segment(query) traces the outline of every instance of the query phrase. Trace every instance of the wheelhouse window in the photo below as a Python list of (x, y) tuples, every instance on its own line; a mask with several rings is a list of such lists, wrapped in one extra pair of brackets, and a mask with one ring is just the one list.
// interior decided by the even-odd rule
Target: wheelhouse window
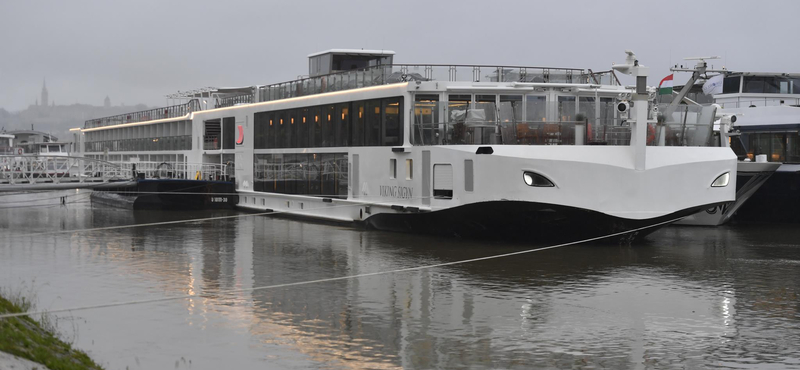
[[(743, 76), (743, 81), (744, 83), (742, 91), (744, 93), (784, 94), (800, 94), (800, 88), (798, 88), (798, 79), (792, 79), (783, 77), (771, 76)], [(729, 79), (737, 79), (740, 77), (729, 77), (724, 80), (723, 85), (723, 92), (729, 91), (725, 85)]]
[(735, 76), (733, 77), (727, 77), (723, 79), (723, 94), (731, 94), (740, 92), (741, 76)]

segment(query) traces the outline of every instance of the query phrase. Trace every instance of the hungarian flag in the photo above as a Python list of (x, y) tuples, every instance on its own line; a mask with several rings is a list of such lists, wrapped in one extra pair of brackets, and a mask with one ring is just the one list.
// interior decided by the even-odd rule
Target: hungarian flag
[(659, 86), (659, 95), (671, 95), (673, 91), (673, 78), (674, 74), (670, 74), (660, 81)]

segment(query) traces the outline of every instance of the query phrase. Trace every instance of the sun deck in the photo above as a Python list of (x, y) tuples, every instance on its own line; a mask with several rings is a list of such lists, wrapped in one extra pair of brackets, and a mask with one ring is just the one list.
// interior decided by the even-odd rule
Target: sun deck
[[(472, 65), (452, 64), (376, 64), (361, 68), (346, 70), (336, 70), (337, 63), (341, 64), (348, 60), (337, 62), (337, 53), (345, 55), (346, 50), (335, 49), (325, 52), (311, 55), (310, 57), (323, 59), (328, 53), (333, 55), (328, 61), (332, 65), (322, 70), (330, 72), (319, 76), (311, 72), (310, 77), (272, 84), (237, 88), (205, 88), (168, 95), (167, 98), (188, 102), (182, 104), (94, 119), (85, 121), (84, 129), (89, 129), (115, 125), (181, 117), (196, 111), (262, 102), (404, 82), (422, 81), (473, 82), (506, 82), (616, 85), (621, 84), (612, 70), (594, 72), (590, 69), (519, 66)], [(384, 61), (388, 52), (386, 51), (372, 56)], [(314, 67), (319, 69), (319, 64), (310, 63), (310, 70)], [(358, 53), (363, 58), (367, 53)]]

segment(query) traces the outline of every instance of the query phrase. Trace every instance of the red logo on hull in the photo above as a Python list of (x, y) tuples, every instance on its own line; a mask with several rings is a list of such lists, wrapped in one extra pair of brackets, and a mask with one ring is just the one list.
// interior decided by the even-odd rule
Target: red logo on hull
[(236, 141), (237, 146), (238, 145), (242, 145), (243, 143), (244, 137), (244, 133), (243, 126), (241, 125), (237, 125), (238, 133), (238, 137)]

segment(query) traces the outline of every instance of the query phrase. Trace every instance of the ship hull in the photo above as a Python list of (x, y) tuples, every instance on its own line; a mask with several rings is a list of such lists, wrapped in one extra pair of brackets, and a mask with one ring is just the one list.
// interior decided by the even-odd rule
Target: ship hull
[[(381, 230), (466, 238), (512, 240), (539, 242), (565, 242), (595, 238), (607, 240), (638, 240), (655, 231), (660, 227), (703, 209), (715, 207), (720, 204), (709, 204), (682, 210), (658, 217), (646, 219), (628, 219), (609, 215), (595, 211), (560, 205), (518, 201), (490, 201), (465, 205), (432, 212), (386, 213), (371, 216), (364, 221), (369, 228)], [(603, 238), (610, 235), (614, 237)]]

